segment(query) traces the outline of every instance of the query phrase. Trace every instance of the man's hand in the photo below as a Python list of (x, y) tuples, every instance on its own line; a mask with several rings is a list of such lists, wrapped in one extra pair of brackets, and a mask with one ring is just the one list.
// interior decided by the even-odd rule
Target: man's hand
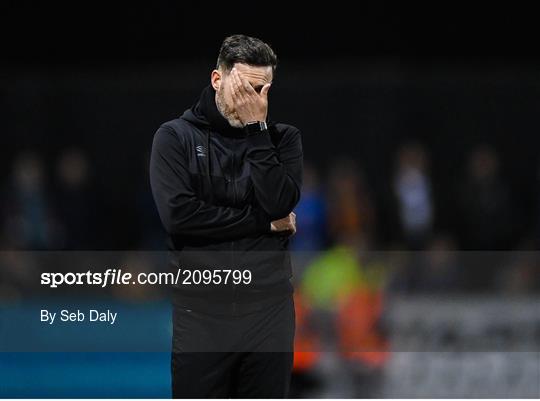
[(259, 95), (247, 80), (241, 76), (236, 68), (232, 68), (230, 75), (231, 88), (231, 92), (234, 103), (234, 108), (242, 124), (245, 125), (250, 122), (257, 121), (266, 121), (268, 106), (268, 97), (267, 97), (271, 84), (269, 83), (263, 86)]
[(296, 214), (292, 211), (287, 217), (271, 222), (271, 232), (284, 232), (289, 231), (291, 236), (296, 233)]

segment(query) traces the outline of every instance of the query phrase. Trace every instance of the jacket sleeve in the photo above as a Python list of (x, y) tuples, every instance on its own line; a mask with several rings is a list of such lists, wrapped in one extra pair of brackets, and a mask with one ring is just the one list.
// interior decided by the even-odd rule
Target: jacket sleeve
[(267, 130), (257, 134), (251, 135), (247, 138), (248, 144), (247, 159), (251, 166), (251, 177), (256, 197), (263, 210), (269, 215), (272, 221), (285, 217), (293, 210), (300, 198), (302, 184), (303, 164), (303, 155), (300, 130), (290, 126), (279, 144), (275, 147), (270, 138), (271, 131)]
[(270, 231), (270, 221), (263, 211), (255, 209), (250, 205), (240, 209), (236, 208), (217, 206), (198, 199), (190, 181), (190, 177), (187, 165), (188, 161), (182, 143), (172, 128), (161, 126), (154, 136), (151, 154), (149, 175), (152, 192), (160, 218), (165, 229), (170, 235), (184, 235), (195, 236), (212, 239), (227, 240), (245, 236), (263, 233)]

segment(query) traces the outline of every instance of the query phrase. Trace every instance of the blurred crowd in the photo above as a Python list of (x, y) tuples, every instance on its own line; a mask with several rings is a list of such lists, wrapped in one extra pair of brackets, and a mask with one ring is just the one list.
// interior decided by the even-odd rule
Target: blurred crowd
[[(366, 254), (384, 251), (387, 257), (396, 252), (417, 252), (424, 259), (393, 270), (394, 279), (389, 284), (393, 289), (404, 291), (512, 288), (520, 291), (535, 290), (539, 287), (537, 271), (527, 252), (538, 249), (540, 228), (540, 196), (536, 199), (537, 211), (532, 215), (520, 209), (519, 199), (501, 172), (501, 160), (496, 150), (487, 144), (470, 150), (465, 168), (455, 170), (455, 180), (447, 183), (434, 182), (429, 153), (419, 142), (408, 142), (397, 149), (389, 178), (373, 173), (368, 177), (359, 160), (340, 158), (324, 167), (306, 161), (302, 198), (296, 208), (298, 231), (291, 241), (291, 249), (297, 253), (332, 252), (343, 249)], [(54, 161), (43, 159), (38, 151), (28, 151), (14, 156), (11, 168), (0, 188), (0, 250), (88, 250), (104, 249), (165, 250), (164, 235), (151, 195), (147, 173), (148, 156), (140, 164), (140, 173), (136, 171), (122, 183), (117, 178), (99, 175), (90, 156), (82, 148), (71, 148), (59, 153)], [(496, 257), (490, 267), (460, 268), (459, 252), (464, 250), (480, 252), (522, 251), (516, 260)], [(372, 188), (375, 180), (386, 180), (378, 194)], [(450, 201), (442, 202), (437, 190), (444, 187)], [(298, 263), (298, 276), (302, 276), (306, 263)], [(503, 266), (503, 260), (514, 267), (509, 270)], [(116, 196), (110, 191), (111, 185), (115, 186)], [(539, 187), (540, 180), (529, 185)]]
[[(539, 224), (527, 226), (538, 229), (527, 233), (521, 230), (523, 219), (539, 221), (538, 216), (523, 216), (510, 187), (501, 173), (499, 154), (490, 145), (481, 145), (469, 153), (466, 169), (453, 192), (453, 210), (444, 212), (456, 219), (450, 232), (440, 233), (437, 222), (438, 208), (430, 167), (429, 155), (421, 144), (412, 142), (404, 145), (396, 152), (392, 177), (370, 177), (371, 181), (389, 178), (391, 194), (393, 204), (380, 211), (360, 162), (342, 157), (323, 169), (306, 161), (303, 195), (298, 207), (300, 230), (294, 241), (296, 250), (319, 250), (343, 237), (361, 236), (366, 245), (378, 249), (427, 249), (432, 241), (443, 235), (459, 249), (494, 250), (510, 250), (528, 240), (537, 240)], [(90, 223), (104, 210), (99, 210), (98, 197), (108, 195), (96, 193), (96, 181), (108, 178), (95, 176), (92, 162), (82, 149), (70, 148), (59, 154), (54, 163), (45, 162), (38, 151), (28, 151), (14, 156), (10, 171), (1, 186), (2, 224), (2, 248), (35, 249), (74, 249), (95, 247), (98, 228)], [(155, 220), (156, 215), (148, 201), (150, 194), (146, 176), (141, 175), (139, 192), (133, 204), (114, 205), (137, 209), (135, 213), (141, 221), (140, 230), (147, 231), (146, 219)], [(390, 222), (395, 229), (390, 244), (381, 242), (377, 235), (379, 227), (376, 217), (383, 213), (398, 220)], [(144, 233), (134, 247), (147, 247), (149, 242), (142, 238), (148, 235)], [(530, 242), (529, 246), (533, 249), (539, 244)], [(455, 175), (462, 174), (456, 166)]]
[[(501, 162), (497, 151), (489, 145), (481, 145), (471, 150), (464, 171), (456, 168), (454, 182), (435, 183), (430, 166), (429, 154), (421, 144), (412, 142), (399, 147), (396, 153), (392, 174), (388, 181), (388, 194), (374, 194), (367, 178), (359, 163), (351, 159), (341, 159), (333, 163), (324, 176), (314, 164), (306, 164), (302, 199), (296, 209), (298, 230), (292, 241), (294, 251), (314, 251), (344, 248), (373, 255), (375, 251), (384, 252), (387, 258), (398, 253), (407, 253), (414, 262), (393, 271), (392, 289), (405, 291), (505, 289), (523, 291), (534, 291), (540, 289), (540, 274), (535, 266), (533, 252), (539, 248), (540, 218), (540, 196), (536, 199), (537, 211), (532, 215), (520, 209), (521, 202), (501, 172)], [(467, 269), (462, 267), (476, 256), (485, 261)], [(444, 187), (449, 200), (443, 203), (435, 190)], [(381, 231), (391, 229), (391, 235), (383, 242)], [(533, 182), (529, 185), (540, 187), (539, 182)], [(505, 257), (520, 254), (517, 258)]]
[[(533, 216), (520, 210), (520, 201), (501, 171), (501, 159), (494, 147), (483, 145), (471, 150), (464, 171), (456, 168), (454, 182), (435, 183), (428, 150), (419, 143), (410, 141), (397, 149), (389, 177), (368, 175), (358, 160), (341, 158), (324, 167), (305, 161), (303, 196), (296, 208), (297, 232), (290, 243), (293, 254), (296, 319), (295, 356), (291, 397), (349, 396), (362, 397), (380, 397), (382, 373), (390, 357), (389, 335), (385, 326), (385, 307), (388, 297), (397, 294), (455, 293), (492, 291), (509, 294), (539, 293), (540, 287), (540, 266), (537, 253), (540, 224), (540, 195), (536, 200), (538, 211)], [(113, 178), (98, 176), (91, 157), (81, 148), (70, 148), (60, 153), (53, 163), (44, 160), (37, 150), (15, 155), (9, 175), (1, 187), (0, 206), (0, 250), (93, 250), (100, 249), (165, 250), (165, 237), (153, 202), (146, 172), (147, 158), (141, 162), (141, 174), (135, 173), (124, 183), (114, 183), (126, 196), (114, 195), (107, 191)], [(33, 280), (28, 263), (8, 252), (0, 252), (0, 290), (8, 298)], [(146, 298), (154, 289), (128, 286), (113, 288), (113, 296), (120, 299)], [(153, 268), (139, 256), (129, 255), (122, 263), (143, 271)], [(375, 193), (373, 180), (386, 180), (387, 193)], [(451, 202), (441, 203), (437, 190), (445, 185)]]
[[(95, 167), (87, 153), (79, 148), (70, 148), (60, 153), (54, 161), (44, 159), (38, 151), (27, 151), (15, 156), (10, 173), (1, 187), (0, 204), (0, 250), (41, 250), (164, 249), (163, 233), (150, 191), (148, 179), (142, 164), (140, 178), (135, 178), (139, 172), (133, 171), (131, 175), (120, 182), (105, 173), (106, 177), (97, 176)], [(109, 190), (112, 184), (117, 191)]]
[[(441, 206), (436, 190), (442, 185), (435, 185), (428, 152), (420, 143), (407, 143), (398, 149), (388, 187), (388, 200), (381, 202), (369, 185), (369, 180), (359, 164), (354, 160), (341, 159), (335, 162), (325, 175), (313, 164), (306, 163), (303, 196), (296, 209), (298, 227), (292, 245), (296, 259), (294, 276), (296, 317), (295, 355), (292, 388), (292, 397), (346, 397), (367, 398), (383, 396), (392, 355), (391, 338), (397, 334), (387, 323), (388, 299), (396, 295), (456, 294), (489, 292), (509, 295), (538, 293), (540, 289), (540, 258), (535, 251), (538, 247), (538, 225), (525, 220), (539, 221), (540, 197), (536, 217), (525, 215), (519, 208), (519, 201), (501, 172), (501, 161), (495, 149), (487, 145), (479, 146), (471, 151), (462, 177), (445, 184), (452, 200)], [(381, 224), (390, 224), (393, 232), (388, 243), (381, 243)], [(439, 222), (442, 207), (452, 207), (443, 214), (450, 217), (450, 223)], [(456, 168), (455, 176), (462, 173)]]

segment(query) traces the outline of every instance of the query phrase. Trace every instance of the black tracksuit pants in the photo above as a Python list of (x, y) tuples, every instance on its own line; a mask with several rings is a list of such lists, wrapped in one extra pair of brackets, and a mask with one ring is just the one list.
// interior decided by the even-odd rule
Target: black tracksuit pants
[(270, 307), (246, 314), (220, 315), (189, 309), (176, 305), (173, 310), (173, 327), (172, 382), (173, 398), (287, 398), (289, 389), (293, 360), (293, 348), (295, 325), (294, 299), (289, 295)]

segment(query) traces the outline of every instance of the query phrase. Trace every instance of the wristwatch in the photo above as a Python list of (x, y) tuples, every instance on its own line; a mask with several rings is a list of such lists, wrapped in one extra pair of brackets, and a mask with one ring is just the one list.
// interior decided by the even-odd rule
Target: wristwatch
[(267, 125), (265, 121), (254, 121), (252, 122), (248, 122), (244, 127), (245, 130), (248, 135), (255, 134), (259, 133), (265, 130), (267, 130)]

